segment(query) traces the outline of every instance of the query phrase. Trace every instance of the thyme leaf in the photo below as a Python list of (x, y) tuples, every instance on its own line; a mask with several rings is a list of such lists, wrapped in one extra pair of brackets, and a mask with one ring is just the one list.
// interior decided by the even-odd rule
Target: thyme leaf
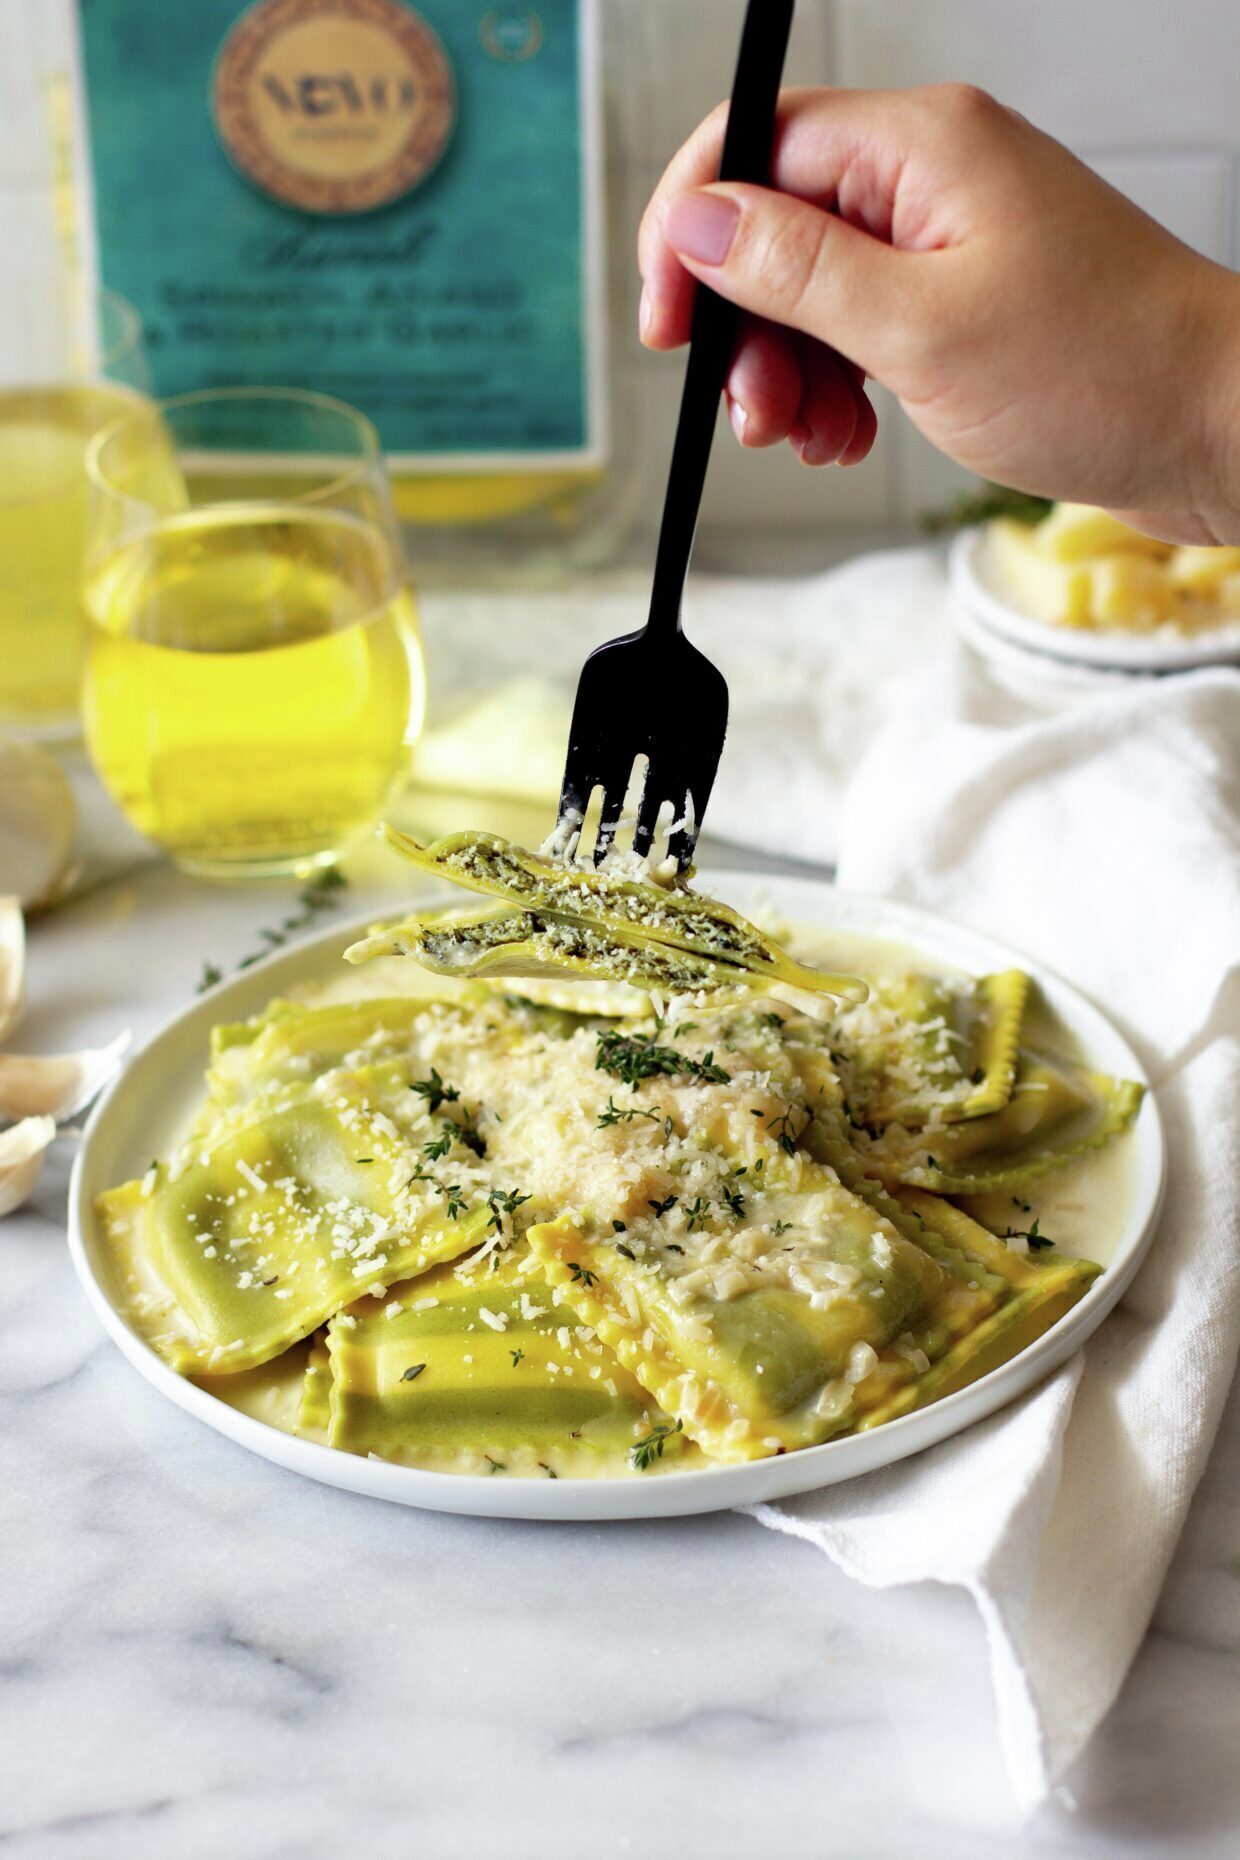
[(648, 1470), (654, 1460), (662, 1458), (667, 1441), (683, 1431), (683, 1422), (679, 1419), (673, 1424), (660, 1424), (631, 1447), (630, 1456), (634, 1469), (640, 1471)]
[(459, 1101), (460, 1094), (458, 1088), (445, 1083), (436, 1068), (432, 1066), (428, 1080), (412, 1082), (409, 1089), (426, 1100), (427, 1110), (431, 1115), (439, 1110), (443, 1103)]
[(1040, 1233), (1039, 1221), (1036, 1217), (1028, 1230), (1018, 1230), (1008, 1227), (1005, 1231), (1005, 1239), (1023, 1239), (1031, 1250), (1036, 1251), (1053, 1247), (1057, 1244), (1050, 1238)]
[(607, 1106), (597, 1121), (596, 1128), (601, 1129), (625, 1123), (630, 1123), (637, 1117), (647, 1118), (657, 1123), (659, 1119), (659, 1112), (637, 1106), (627, 1107), (617, 1107), (614, 1103), (614, 1096), (609, 1096)]
[(505, 1190), (494, 1188), (488, 1192), (488, 1201), (491, 1211), (488, 1223), (488, 1231), (502, 1232), (504, 1215), (512, 1217), (520, 1206), (528, 1202), (532, 1197), (528, 1194), (523, 1194), (516, 1190)]

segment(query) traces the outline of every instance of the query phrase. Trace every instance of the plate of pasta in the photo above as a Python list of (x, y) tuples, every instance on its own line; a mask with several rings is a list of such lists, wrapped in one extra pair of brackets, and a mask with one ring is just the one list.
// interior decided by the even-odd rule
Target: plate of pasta
[[(422, 871), (412, 910), (394, 922), (334, 927), (212, 989), (157, 1032), (98, 1104), (86, 1129), (70, 1192), (70, 1248), (87, 1297), (126, 1358), (165, 1396), (242, 1447), (323, 1483), (406, 1504), (476, 1515), (574, 1520), (706, 1512), (807, 1490), (868, 1471), (942, 1440), (1034, 1386), (1098, 1325), (1128, 1284), (1153, 1233), (1164, 1182), (1161, 1125), (1134, 1054), (1111, 1024), (1066, 982), (986, 939), (908, 906), (839, 892), (823, 882), (726, 874), (693, 891), (625, 872), (599, 877), (474, 834), (407, 849)], [(466, 910), (445, 880), (487, 897)]]

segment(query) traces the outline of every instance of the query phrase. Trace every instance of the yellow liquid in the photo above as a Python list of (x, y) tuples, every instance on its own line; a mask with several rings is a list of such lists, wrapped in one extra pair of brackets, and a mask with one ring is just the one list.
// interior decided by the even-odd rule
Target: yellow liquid
[(106, 384), (0, 390), (0, 722), (47, 728), (77, 718), (82, 646), (80, 588), (87, 501), (84, 456), (87, 441), (103, 425), (134, 405), (133, 393)]
[(412, 597), (403, 585), (393, 598), (389, 548), (379, 530), (347, 515), (279, 504), (232, 504), (175, 516), (123, 546), (93, 573), (85, 589), (89, 629), (83, 713), (89, 747), (101, 779), (133, 824), (188, 868), (216, 875), (275, 874), (307, 868), (339, 851), (376, 821), (404, 767), (404, 745), (422, 725), (424, 676)]

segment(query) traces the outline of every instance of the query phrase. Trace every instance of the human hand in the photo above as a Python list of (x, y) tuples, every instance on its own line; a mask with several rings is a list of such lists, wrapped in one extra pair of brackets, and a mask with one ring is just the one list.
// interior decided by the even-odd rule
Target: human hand
[(647, 207), (639, 238), (642, 340), (653, 349), (671, 349), (688, 340), (695, 278), (748, 311), (726, 385), (734, 429), (747, 447), (789, 439), (806, 464), (857, 464), (872, 447), (877, 422), (863, 383), (870, 376), (892, 392), (924, 436), (964, 467), (1029, 493), (1110, 507), (1136, 526), (1176, 542), (1240, 541), (1240, 279), (1187, 248), (1025, 119), (969, 86), (898, 91), (798, 90), (782, 95), (769, 188), (715, 182), (727, 109), (716, 109), (673, 159)]

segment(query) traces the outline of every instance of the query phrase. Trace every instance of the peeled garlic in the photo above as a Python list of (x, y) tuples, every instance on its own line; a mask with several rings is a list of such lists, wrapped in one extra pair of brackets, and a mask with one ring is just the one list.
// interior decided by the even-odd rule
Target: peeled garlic
[(0, 1041), (20, 1018), (24, 1002), (25, 958), (24, 920), (18, 899), (14, 896), (0, 896)]
[(0, 1217), (12, 1212), (23, 1203), (34, 1189), (42, 1169), (46, 1151), (56, 1134), (56, 1124), (50, 1116), (27, 1117), (0, 1134)]
[(91, 1101), (114, 1074), (131, 1038), (126, 1030), (104, 1048), (57, 1056), (35, 1057), (0, 1052), (0, 1118), (16, 1119), (48, 1115), (59, 1123), (77, 1114)]
[(0, 890), (27, 906), (43, 901), (54, 892), (69, 863), (76, 822), (76, 809), (70, 784), (59, 763), (49, 753), (30, 743), (0, 743)]

